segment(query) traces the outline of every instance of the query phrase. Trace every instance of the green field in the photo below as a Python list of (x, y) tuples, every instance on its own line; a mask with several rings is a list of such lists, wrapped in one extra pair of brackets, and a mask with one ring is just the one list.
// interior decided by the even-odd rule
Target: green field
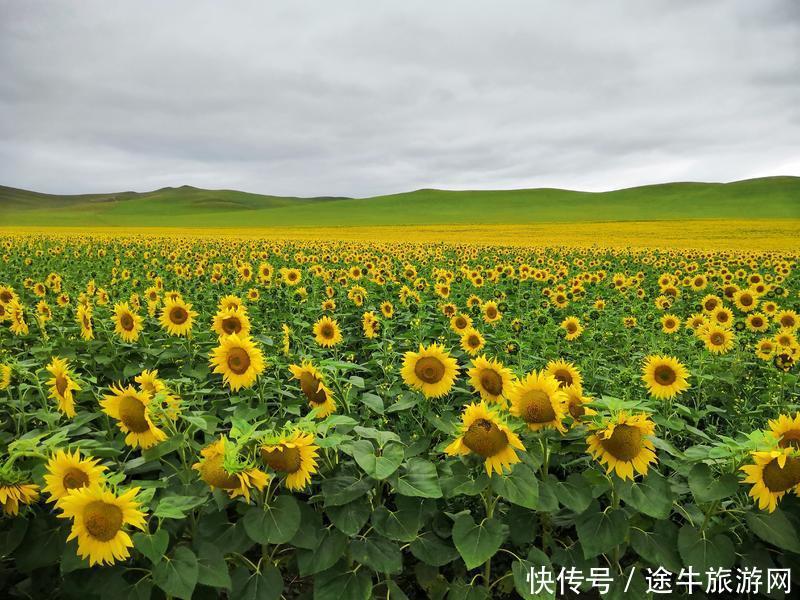
[(787, 176), (745, 180), (732, 183), (670, 183), (595, 193), (546, 188), (521, 190), (485, 191), (451, 191), (430, 189), (368, 198), (299, 198), (262, 195), (230, 190), (208, 190), (191, 187), (167, 188), (145, 193), (128, 192), (69, 196), (50, 195), (0, 186), (0, 226), (103, 226), (256, 227), (409, 225), (456, 223), (461, 224), (488, 224), (697, 219), (800, 218), (800, 178)]

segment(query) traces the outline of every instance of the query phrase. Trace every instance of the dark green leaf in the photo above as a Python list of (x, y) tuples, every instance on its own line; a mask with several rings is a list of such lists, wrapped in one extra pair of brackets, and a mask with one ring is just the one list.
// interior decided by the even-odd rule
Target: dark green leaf
[(476, 524), (470, 514), (462, 513), (456, 518), (453, 528), (453, 540), (457, 550), (463, 559), (468, 569), (472, 569), (483, 564), (495, 554), (502, 544), (508, 532), (506, 527), (501, 521), (493, 519), (485, 519)]
[(174, 551), (172, 557), (167, 556), (153, 568), (153, 582), (167, 594), (185, 600), (191, 600), (198, 578), (198, 564), (196, 555), (188, 548), (184, 546), (179, 546)]
[(299, 529), (301, 514), (294, 496), (282, 495), (274, 499), (270, 505), (263, 508), (254, 505), (248, 509), (243, 520), (245, 529), (249, 537), (258, 544), (281, 544), (290, 541)]

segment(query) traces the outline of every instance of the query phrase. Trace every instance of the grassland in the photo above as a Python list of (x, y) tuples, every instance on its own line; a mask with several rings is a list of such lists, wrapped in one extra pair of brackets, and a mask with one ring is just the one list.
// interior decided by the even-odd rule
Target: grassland
[(702, 219), (800, 219), (800, 177), (772, 177), (728, 183), (669, 183), (596, 193), (544, 188), (540, 189), (493, 191), (453, 191), (426, 189), (406, 193), (366, 198), (300, 198), (268, 196), (228, 190), (207, 190), (190, 187), (166, 188), (146, 193), (127, 192), (73, 196), (56, 196), (0, 186), (0, 226), (139, 227), (244, 227), (253, 228), (419, 226), (451, 224), (480, 225), (689, 220)]

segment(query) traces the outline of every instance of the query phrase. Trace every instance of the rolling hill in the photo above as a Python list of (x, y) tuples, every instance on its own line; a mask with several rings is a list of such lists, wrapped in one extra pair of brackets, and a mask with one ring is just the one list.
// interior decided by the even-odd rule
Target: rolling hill
[(512, 190), (454, 191), (431, 189), (360, 199), (330, 197), (306, 198), (271, 196), (228, 190), (206, 190), (188, 186), (164, 188), (146, 193), (129, 192), (79, 195), (52, 195), (0, 186), (0, 226), (84, 226), (267, 227), (295, 227), (460, 224), (510, 224), (609, 221), (640, 221), (694, 219), (767, 219), (800, 218), (800, 177), (785, 176), (745, 180), (731, 183), (673, 183), (644, 186), (605, 192), (586, 192), (547, 188)]

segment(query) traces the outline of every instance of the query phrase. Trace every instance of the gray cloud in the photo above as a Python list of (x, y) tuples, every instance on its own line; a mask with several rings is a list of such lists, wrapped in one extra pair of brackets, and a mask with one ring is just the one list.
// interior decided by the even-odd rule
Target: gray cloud
[(800, 13), (796, 0), (692, 0), (518, 1), (290, 2), (187, 0), (105, 2), (101, 0), (0, 0), (0, 183), (44, 191), (70, 193), (152, 188), (183, 184), (291, 195), (375, 195), (422, 187), (483, 188), (556, 186), (583, 189), (606, 189), (670, 180), (731, 180), (771, 174), (800, 174)]

